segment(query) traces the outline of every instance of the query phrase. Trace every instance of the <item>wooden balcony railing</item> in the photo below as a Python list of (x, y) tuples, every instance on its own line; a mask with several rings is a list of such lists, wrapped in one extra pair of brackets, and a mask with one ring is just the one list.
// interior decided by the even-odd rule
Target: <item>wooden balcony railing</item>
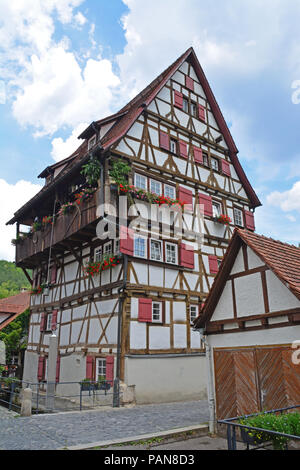
[[(54, 247), (65, 240), (71, 239), (78, 232), (92, 223), (98, 218), (96, 214), (97, 204), (99, 196), (99, 190), (97, 190), (89, 199), (82, 201), (80, 205), (74, 207), (69, 213), (56, 217), (53, 227), (52, 242), (52, 246)], [(50, 224), (46, 227), (33, 233), (28, 237), (24, 239), (16, 245), (16, 265), (35, 264), (39, 254), (48, 249), (51, 243), (51, 237), (52, 225)]]

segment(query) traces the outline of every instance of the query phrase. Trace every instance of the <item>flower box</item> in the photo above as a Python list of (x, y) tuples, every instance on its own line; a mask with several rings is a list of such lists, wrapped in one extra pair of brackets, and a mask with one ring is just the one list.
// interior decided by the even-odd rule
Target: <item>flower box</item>
[(229, 225), (231, 222), (231, 218), (229, 216), (222, 214), (214, 218), (215, 222), (225, 225)]

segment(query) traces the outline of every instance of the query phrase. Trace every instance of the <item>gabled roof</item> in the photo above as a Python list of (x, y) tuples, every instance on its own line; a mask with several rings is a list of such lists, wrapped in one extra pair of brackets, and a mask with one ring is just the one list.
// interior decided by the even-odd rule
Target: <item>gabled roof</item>
[[(212, 91), (202, 68), (192, 47), (190, 47), (142, 91), (126, 105), (114, 114), (98, 121), (93, 121), (83, 133), (78, 137), (87, 139), (95, 132), (95, 128), (99, 127), (114, 120), (116, 121), (100, 141), (99, 146), (104, 151), (108, 149), (122, 138), (167, 82), (186, 60), (193, 66), (205, 93), (217, 123), (228, 147), (230, 152), (230, 158), (237, 174), (249, 198), (251, 207), (255, 208), (262, 205), (257, 196), (241, 166), (237, 156), (238, 151), (222, 113)], [(85, 160), (88, 156), (86, 141), (68, 158), (60, 162), (68, 161), (67, 167), (63, 169), (61, 173), (26, 204), (14, 214), (16, 216), (7, 223), (9, 224), (15, 223), (18, 217), (26, 211), (28, 206), (54, 188), (57, 182), (62, 180), (66, 175)], [(45, 169), (40, 175), (44, 175)]]
[(6, 298), (0, 300), (0, 313), (10, 314), (10, 317), (3, 321), (0, 325), (0, 330), (2, 329), (14, 320), (26, 310), (30, 305), (30, 292), (25, 292)]
[(298, 247), (257, 234), (244, 229), (240, 229), (236, 228), (230, 242), (222, 262), (218, 273), (214, 280), (213, 284), (199, 317), (195, 322), (196, 328), (203, 328), (210, 319), (219, 300), (239, 250), (243, 243), (249, 246), (255, 253), (267, 266), (286, 286), (300, 301), (300, 248)]

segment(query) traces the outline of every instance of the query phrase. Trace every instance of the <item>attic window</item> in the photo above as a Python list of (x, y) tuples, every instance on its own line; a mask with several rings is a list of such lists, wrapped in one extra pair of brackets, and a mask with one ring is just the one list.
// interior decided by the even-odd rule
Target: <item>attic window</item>
[(96, 134), (94, 134), (94, 136), (89, 139), (88, 142), (88, 150), (90, 150), (96, 143)]

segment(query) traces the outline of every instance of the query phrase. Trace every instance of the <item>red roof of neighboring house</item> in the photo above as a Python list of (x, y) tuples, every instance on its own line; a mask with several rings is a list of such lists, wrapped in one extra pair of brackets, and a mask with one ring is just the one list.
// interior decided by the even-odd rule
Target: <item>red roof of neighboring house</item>
[[(123, 108), (113, 115), (92, 123), (78, 138), (86, 138), (90, 135), (91, 129), (101, 125), (112, 120), (117, 120), (100, 141), (100, 146), (105, 150), (122, 138), (131, 127), (139, 116), (155, 97), (180, 66), (187, 60), (192, 64), (206, 95), (216, 121), (223, 135), (230, 152), (230, 157), (239, 178), (242, 183), (250, 201), (251, 207), (259, 207), (261, 203), (250, 183), (238, 159), (237, 155), (238, 151), (222, 113), (212, 91), (202, 68), (192, 47), (191, 47), (175, 61)], [(23, 214), (32, 203), (43, 196), (69, 173), (76, 166), (83, 163), (89, 154), (86, 140), (72, 155), (77, 157), (64, 159), (69, 163), (59, 174), (55, 179), (44, 188), (18, 211), (15, 213), (15, 217), (8, 222), (8, 224), (15, 223), (18, 217)], [(41, 175), (46, 174), (42, 171)], [(63, 159), (60, 164), (64, 163)]]
[(217, 274), (201, 312), (198, 318), (195, 322), (197, 328), (204, 327), (205, 323), (209, 321), (219, 300), (239, 250), (243, 242), (251, 248), (256, 254), (269, 268), (287, 287), (300, 301), (300, 248), (289, 244), (266, 237), (244, 229), (236, 228), (230, 242)]
[(2, 329), (14, 320), (27, 309), (30, 305), (30, 292), (25, 292), (6, 298), (0, 300), (0, 313), (6, 313), (11, 314), (9, 318), (7, 318), (4, 322), (0, 323), (0, 330)]

